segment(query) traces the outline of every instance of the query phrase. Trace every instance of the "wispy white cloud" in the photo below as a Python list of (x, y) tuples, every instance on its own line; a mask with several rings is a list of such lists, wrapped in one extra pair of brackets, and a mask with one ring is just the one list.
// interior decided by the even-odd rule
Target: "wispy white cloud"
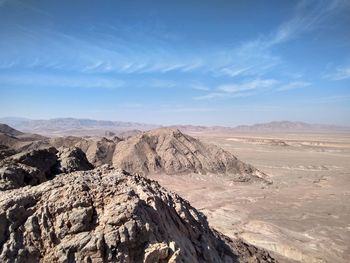
[(139, 89), (140, 88), (167, 89), (181, 89), (185, 90), (187, 89), (201, 91), (208, 91), (209, 87), (199, 81), (193, 80), (180, 80), (161, 78), (154, 78), (132, 79), (126, 78), (122, 76), (118, 77), (112, 76), (107, 76), (103, 74), (96, 75), (88, 74), (58, 74), (36, 73), (29, 72), (13, 74), (5, 73), (0, 73), (0, 85), (2, 88), (15, 87), (21, 87), (25, 88), (40, 87), (69, 88), (89, 88), (104, 89), (127, 88)]
[(244, 92), (236, 93), (218, 92), (212, 92), (205, 95), (197, 96), (192, 99), (197, 100), (209, 100), (221, 98), (225, 99), (232, 98), (240, 98), (252, 96), (258, 94), (255, 92)]
[(147, 86), (157, 88), (171, 88), (178, 87), (179, 83), (173, 80), (163, 79), (151, 79), (147, 81), (148, 82), (144, 84)]
[(250, 68), (251, 70), (252, 66), (248, 66), (248, 67), (239, 68), (235, 67), (226, 67), (221, 69), (221, 72), (231, 77), (235, 77), (241, 75), (241, 74), (247, 72)]
[(306, 100), (300, 100), (300, 102), (306, 103), (321, 104), (325, 104), (337, 102), (350, 101), (350, 95), (346, 94), (341, 94), (343, 95), (335, 95), (323, 97), (319, 97), (310, 99), (310, 98)]
[(186, 85), (190, 86), (188, 87), (195, 90), (204, 91), (208, 91), (211, 89), (208, 86), (202, 83), (197, 81), (192, 81), (194, 82), (190, 82)]
[(189, 112), (210, 112), (217, 111), (217, 109), (216, 108), (204, 107), (186, 107), (182, 106), (180, 107), (162, 108), (162, 112), (176, 113)]
[(285, 62), (283, 58), (273, 53), (275, 46), (290, 41), (307, 32), (314, 30), (327, 19), (330, 15), (342, 10), (345, 6), (349, 6), (349, 1), (343, 0), (317, 1), (311, 0), (302, 0), (296, 5), (294, 13), (291, 17), (284, 22), (275, 30), (265, 36), (261, 36), (255, 39), (244, 42), (239, 46), (227, 53), (228, 60), (231, 62), (222, 67), (219, 72), (230, 77), (243, 76), (261, 76), (275, 68), (276, 66)]
[(334, 81), (348, 79), (350, 78), (350, 66), (346, 66), (348, 67), (339, 67), (334, 71), (336, 72), (331, 73), (326, 75), (325, 78), (332, 80), (336, 80)]
[(292, 82), (285, 84), (281, 86), (276, 90), (281, 91), (285, 91), (289, 90), (302, 88), (307, 87), (312, 85), (312, 83), (303, 81), (295, 81), (293, 82)]
[(247, 41), (234, 48), (230, 50), (224, 51), (220, 60), (222, 63), (216, 67), (212, 69), (215, 74), (220, 75), (225, 75), (234, 78), (240, 76), (255, 76), (255, 77), (264, 75), (276, 66), (282, 63), (284, 61), (279, 56), (274, 54), (268, 49), (259, 44), (257, 41)]
[(271, 34), (265, 39), (260, 39), (256, 41), (256, 45), (257, 44), (264, 47), (270, 47), (291, 40), (308, 31), (314, 30), (316, 28), (330, 15), (338, 11), (343, 9), (344, 7), (349, 6), (349, 2), (346, 0), (330, 0), (326, 1), (308, 0), (301, 0), (296, 6), (294, 14), (291, 18), (287, 20), (279, 26), (277, 30)]
[(192, 99), (196, 100), (211, 100), (211, 99), (227, 97), (227, 94), (222, 92), (213, 92), (203, 95), (197, 96)]
[(14, 67), (17, 63), (17, 62), (13, 60), (13, 61), (4, 62), (0, 62), (0, 69), (10, 69)]
[(123, 80), (92, 76), (67, 76), (43, 74), (37, 74), (30, 73), (26, 74), (0, 74), (0, 84), (3, 88), (15, 86), (24, 88), (29, 87), (48, 87), (71, 88), (101, 88), (108, 89), (119, 88), (125, 86), (125, 82)]
[[(343, 0), (317, 1), (303, 0), (297, 4), (294, 14), (276, 29), (265, 37), (261, 37), (225, 48), (218, 48), (206, 52), (194, 50), (189, 53), (171, 44), (168, 38), (164, 38), (165, 32), (153, 32), (149, 34), (146, 27), (136, 28), (121, 28), (117, 26), (108, 24), (104, 25), (89, 25), (94, 31), (94, 39), (88, 32), (71, 35), (57, 31), (29, 29), (22, 25), (19, 34), (14, 34), (17, 42), (34, 52), (26, 60), (27, 50), (14, 50), (13, 54), (19, 54), (20, 59), (15, 60), (13, 56), (4, 54), (0, 56), (0, 68), (11, 68), (17, 66), (21, 68), (35, 68), (64, 69), (68, 71), (76, 71), (88, 74), (103, 73), (138, 74), (146, 74), (150, 73), (165, 74), (172, 72), (187, 73), (196, 71), (206, 74), (210, 73), (214, 77), (223, 75), (233, 78), (240, 76), (247, 76), (262, 77), (285, 60), (274, 52), (273, 47), (295, 38), (300, 35), (317, 27), (331, 13), (342, 8), (349, 1)], [(54, 59), (50, 58), (51, 50), (58, 54)], [(39, 49), (37, 45), (38, 42), (42, 43)], [(0, 4), (6, 1), (0, 0)]]
[(273, 87), (277, 85), (279, 81), (272, 79), (257, 79), (241, 83), (234, 83), (224, 84), (217, 87), (213, 89), (213, 91), (203, 95), (197, 96), (192, 99), (196, 100), (208, 100), (220, 98), (234, 98), (251, 96), (256, 94), (262, 90), (268, 89)]
[(282, 83), (281, 81), (274, 79), (255, 79), (246, 82), (238, 83), (233, 83), (220, 85), (216, 87), (210, 92), (201, 96), (197, 96), (192, 99), (197, 100), (208, 100), (220, 98), (231, 98), (244, 97), (256, 95), (264, 91), (272, 90), (283, 91), (311, 86), (312, 85), (310, 82), (300, 81), (295, 81), (287, 83)]
[(231, 93), (237, 93), (239, 92), (252, 90), (269, 88), (275, 86), (278, 82), (277, 80), (273, 79), (257, 79), (251, 81), (238, 84), (227, 84), (219, 86), (217, 89), (224, 92)]

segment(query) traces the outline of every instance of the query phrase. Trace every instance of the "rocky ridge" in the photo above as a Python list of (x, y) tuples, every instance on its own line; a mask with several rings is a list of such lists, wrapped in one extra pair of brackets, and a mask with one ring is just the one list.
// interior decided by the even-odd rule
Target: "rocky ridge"
[(0, 122), (0, 133), (6, 134), (10, 136), (17, 136), (25, 134), (5, 124), (1, 124)]
[(11, 152), (11, 154), (2, 160), (0, 160), (0, 190), (8, 190), (23, 187), (29, 185), (37, 185), (51, 179), (58, 174), (76, 171), (93, 169), (93, 167), (87, 160), (84, 152), (78, 148), (67, 148), (58, 150), (51, 146), (50, 148), (25, 151), (19, 153)]
[[(205, 217), (187, 202), (177, 195), (167, 191), (156, 182), (149, 180), (138, 174), (132, 175), (125, 171), (113, 168), (109, 164), (145, 175), (159, 172), (173, 174), (194, 172), (199, 173), (230, 173), (249, 178), (256, 169), (239, 161), (236, 157), (214, 146), (207, 145), (174, 129), (159, 129), (122, 140), (117, 137), (92, 140), (76, 137), (44, 139), (31, 141), (4, 134), (15, 141), (14, 148), (2, 144), (0, 150), (0, 262), (121, 262), (129, 263), (148, 262), (276, 262), (267, 252), (250, 245), (240, 240), (231, 240), (209, 227)], [(87, 158), (99, 166), (95, 170)], [(125, 165), (131, 162), (135, 166)]]
[[(125, 139), (115, 136), (111, 138), (102, 137), (84, 138), (72, 136), (51, 138), (45, 138), (41, 140), (25, 141), (16, 137), (10, 137), (2, 138), (0, 144), (20, 152), (32, 149), (40, 149), (52, 146), (56, 148), (67, 148), (76, 147), (81, 149), (85, 154), (89, 162), (96, 167), (106, 164), (125, 170), (131, 173), (144, 175), (161, 173), (170, 175), (194, 173), (199, 174), (209, 174), (230, 176), (230, 180), (238, 182), (257, 182), (271, 183), (267, 175), (250, 165), (239, 160), (232, 154), (214, 145), (206, 144), (195, 138), (185, 134), (174, 128), (161, 128), (149, 131)], [(5, 152), (0, 155), (7, 155), (6, 150)]]
[(270, 182), (266, 175), (252, 166), (239, 160), (232, 154), (214, 145), (206, 144), (190, 136), (183, 134), (179, 130), (170, 128), (160, 128), (132, 137), (127, 140), (119, 142), (116, 146), (112, 162), (113, 166), (123, 169), (131, 173), (136, 173), (144, 175), (157, 173), (174, 174), (196, 173), (203, 174), (209, 173), (229, 175), (235, 181), (243, 182), (258, 181)]
[(0, 196), (0, 262), (123, 262), (127, 263), (148, 262), (260, 262), (276, 262), (267, 252), (248, 245), (241, 241), (233, 241), (223, 237), (209, 227), (205, 217), (187, 202), (177, 195), (167, 191), (154, 181), (103, 166), (91, 171), (65, 174), (36, 186), (22, 188), (3, 192)]
[(63, 147), (58, 149), (58, 154), (57, 152), (59, 162), (58, 167), (59, 171), (63, 173), (68, 173), (76, 171), (84, 171), (93, 169), (94, 167), (87, 159), (86, 155), (85, 154), (80, 148), (76, 147), (64, 148)]

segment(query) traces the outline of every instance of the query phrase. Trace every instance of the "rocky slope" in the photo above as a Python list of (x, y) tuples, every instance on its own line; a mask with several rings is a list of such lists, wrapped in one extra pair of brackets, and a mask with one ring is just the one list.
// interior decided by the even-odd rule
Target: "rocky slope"
[(6, 158), (7, 157), (8, 157), (17, 153), (14, 149), (12, 149), (9, 147), (5, 145), (1, 145), (0, 143), (0, 161)]
[(96, 166), (100, 166), (104, 164), (110, 164), (112, 160), (115, 149), (116, 143), (118, 143), (118, 141), (110, 140), (112, 139), (103, 138), (102, 139), (94, 140), (82, 141), (76, 144), (77, 147), (79, 147), (86, 153), (88, 160)]
[(176, 194), (168, 192), (157, 183), (139, 176), (133, 176), (123, 172), (103, 167), (87, 172), (77, 172), (59, 176), (52, 180), (35, 186), (2, 192), (0, 196), (0, 262), (122, 262), (129, 263), (146, 262), (150, 263), (163, 262), (275, 262), (268, 253), (239, 241), (225, 239), (210, 229), (204, 216)]
[(50, 149), (36, 150), (23, 152), (12, 155), (4, 159), (0, 163), (0, 190), (5, 190), (17, 188), (22, 187), (28, 185), (36, 185), (41, 183), (53, 177), (54, 171), (56, 169), (56, 165), (58, 161), (56, 154), (57, 150), (54, 148), (48, 148)]
[(115, 148), (112, 163), (114, 167), (120, 168), (132, 173), (137, 173), (145, 175), (155, 173), (177, 174), (192, 173), (196, 173), (205, 174), (205, 173), (230, 175), (236, 181), (241, 181), (245, 182), (254, 180), (267, 181), (267, 176), (250, 165), (242, 162), (230, 153), (214, 145), (205, 144), (198, 140), (182, 133), (178, 129), (164, 128), (160, 128), (132, 137), (127, 140), (119, 142)]
[(63, 148), (59, 148), (59, 150), (57, 154), (59, 163), (58, 166), (59, 171), (63, 173), (68, 173), (76, 171), (84, 171), (93, 169), (94, 167), (87, 159), (85, 154), (81, 149), (76, 147), (65, 148), (61, 147)]
[(159, 128), (130, 137), (126, 139), (122, 139), (116, 136), (110, 139), (97, 137), (89, 138), (84, 138), (72, 136), (52, 138), (45, 138), (42, 140), (24, 141), (16, 137), (5, 137), (0, 143), (15, 150), (20, 151), (32, 149), (40, 149), (52, 146), (57, 148), (62, 147), (78, 147), (85, 153), (88, 161), (96, 167), (105, 164), (113, 165), (116, 168), (120, 168), (132, 173), (136, 173), (144, 175), (161, 173), (173, 175), (174, 174), (186, 174), (190, 173), (224, 175), (229, 175), (233, 181), (242, 182), (248, 182), (257, 181), (271, 183), (266, 175), (250, 165), (240, 161), (232, 154), (214, 145), (206, 144), (173, 128)]
[(6, 134), (10, 136), (17, 136), (25, 134), (5, 124), (0, 123), (0, 133)]
[(0, 191), (18, 188), (30, 185), (37, 185), (51, 179), (56, 175), (60, 173), (64, 173), (76, 171), (93, 169), (93, 166), (88, 161), (84, 153), (78, 148), (63, 148), (58, 151), (55, 147), (50, 147), (50, 148), (35, 150), (24, 151), (19, 153), (12, 152), (2, 160), (0, 160)]
[(0, 124), (0, 144), (1, 146), (5, 146), (14, 150), (23, 151), (21, 150), (30, 149), (28, 148), (33, 149), (37, 143), (42, 144), (47, 138), (43, 136), (36, 134), (24, 133), (13, 128), (5, 124)]

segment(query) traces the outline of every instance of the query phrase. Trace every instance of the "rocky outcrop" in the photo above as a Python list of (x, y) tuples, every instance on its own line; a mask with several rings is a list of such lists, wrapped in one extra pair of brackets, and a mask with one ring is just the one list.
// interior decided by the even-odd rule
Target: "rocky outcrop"
[(64, 137), (55, 137), (50, 139), (49, 144), (57, 148), (63, 147), (65, 148), (74, 147), (79, 143), (83, 142), (87, 142), (88, 141), (80, 137), (72, 136), (66, 136)]
[(52, 147), (52, 148), (22, 152), (17, 154), (12, 155), (6, 158), (0, 162), (0, 190), (7, 190), (22, 187), (28, 185), (36, 185), (41, 183), (53, 177), (58, 161), (56, 154), (57, 150)]
[(16, 138), (16, 137), (1, 133), (0, 134), (0, 145), (3, 146), (7, 146), (5, 147), (13, 149), (16, 147), (12, 147), (19, 143), (19, 139)]
[(81, 149), (85, 153), (87, 158), (89, 162), (95, 166), (100, 166), (104, 164), (111, 164), (115, 147), (118, 142), (123, 140), (116, 136), (110, 139), (104, 137), (100, 138), (90, 138), (88, 139), (79, 137), (71, 136), (63, 137), (52, 138), (49, 143), (53, 146), (57, 148), (62, 147), (77, 147)]
[(56, 157), (57, 149), (53, 147), (49, 147), (51, 148), (44, 149), (27, 151), (16, 154), (11, 156), (3, 161), (5, 163), (18, 163), (30, 166), (38, 169), (45, 174), (49, 174), (50, 173), (52, 168), (56, 165), (57, 161), (57, 155)]
[(111, 164), (116, 144), (114, 141), (103, 137), (102, 139), (96, 140), (91, 140), (87, 141), (87, 143), (83, 141), (75, 145), (80, 148), (85, 152), (88, 159), (90, 163), (91, 163), (95, 166), (100, 166), (104, 164)]
[(57, 154), (58, 155), (59, 165), (58, 169), (63, 173), (68, 173), (76, 171), (83, 171), (90, 170), (94, 168), (92, 164), (88, 161), (85, 154), (81, 149), (76, 147), (65, 148), (61, 147), (63, 148), (60, 148)]
[(133, 130), (128, 130), (121, 132), (120, 132), (116, 135), (119, 135), (117, 136), (123, 139), (127, 139), (134, 136), (142, 134), (142, 131), (140, 130), (135, 129)]
[(36, 145), (46, 144), (45, 140), (47, 139), (47, 138), (40, 135), (24, 133), (13, 128), (5, 124), (0, 124), (0, 146), (5, 146), (13, 150), (15, 150), (19, 152), (22, 151), (30, 149), (35, 149)]
[(234, 181), (239, 182), (252, 182), (256, 181), (260, 182), (271, 183), (268, 177), (263, 173), (252, 166), (239, 160), (232, 154), (214, 145), (206, 144), (197, 139), (182, 133), (179, 130), (170, 128), (160, 128), (136, 135), (127, 139), (122, 139), (116, 136), (110, 139), (104, 138), (84, 138), (72, 136), (30, 141), (24, 141), (17, 138), (2, 134), (3, 138), (0, 137), (0, 143), (19, 151), (34, 149), (34, 150), (46, 148), (52, 146), (57, 147), (78, 147), (85, 153), (89, 162), (96, 167), (106, 164), (112, 165), (116, 168), (120, 168), (132, 173), (137, 173), (143, 175), (162, 173), (171, 175), (176, 174), (186, 174), (191, 173), (204, 174), (227, 175)]
[(123, 172), (103, 167), (87, 172), (77, 172), (59, 176), (37, 186), (3, 192), (0, 196), (0, 262), (124, 262), (128, 263), (151, 262), (275, 262), (268, 254), (254, 252), (241, 254), (243, 243), (228, 242), (210, 229), (205, 217), (187, 202), (175, 194), (168, 192), (157, 183), (140, 176), (133, 176)]
[(26, 151), (16, 154), (12, 154), (0, 161), (0, 191), (18, 188), (29, 185), (34, 186), (53, 178), (55, 176), (60, 173), (66, 173), (74, 171), (94, 169), (93, 167), (87, 160), (85, 154), (81, 149), (73, 147), (74, 148), (61, 148), (60, 151), (53, 147), (43, 149)]
[(162, 128), (147, 132), (128, 139), (128, 140), (119, 142), (116, 146), (112, 162), (114, 167), (120, 168), (132, 173), (137, 173), (145, 175), (152, 173), (179, 174), (190, 173), (195, 173), (206, 174), (206, 173), (230, 175), (233, 180), (242, 182), (257, 181), (263, 181), (267, 182), (267, 176), (252, 166), (242, 162), (230, 153), (214, 145), (205, 144), (190, 136), (183, 134), (178, 129)]
[(5, 145), (1, 145), (0, 143), (0, 161), (8, 157), (17, 153), (14, 149), (12, 149)]

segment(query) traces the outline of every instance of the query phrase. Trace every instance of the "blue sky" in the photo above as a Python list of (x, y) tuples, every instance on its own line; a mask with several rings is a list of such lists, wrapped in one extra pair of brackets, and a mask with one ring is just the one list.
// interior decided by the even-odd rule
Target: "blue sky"
[(15, 116), (34, 118), (72, 117), (170, 124), (234, 125), (279, 120), (287, 120), (350, 125), (350, 2), (346, 0), (309, 1), (226, 1), (100, 1), (0, 0), (0, 117)]

